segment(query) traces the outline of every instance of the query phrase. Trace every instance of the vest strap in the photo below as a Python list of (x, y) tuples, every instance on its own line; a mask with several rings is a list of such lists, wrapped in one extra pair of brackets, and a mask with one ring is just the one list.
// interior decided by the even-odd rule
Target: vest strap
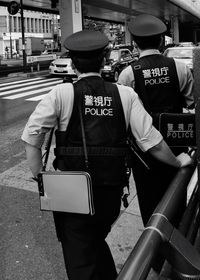
[[(104, 147), (87, 147), (87, 149), (88, 155), (93, 156), (125, 156), (127, 155), (129, 150), (127, 146), (127, 148), (122, 148)], [(66, 147), (62, 146), (54, 149), (54, 152), (55, 156), (84, 156), (84, 154), (83, 147)]]

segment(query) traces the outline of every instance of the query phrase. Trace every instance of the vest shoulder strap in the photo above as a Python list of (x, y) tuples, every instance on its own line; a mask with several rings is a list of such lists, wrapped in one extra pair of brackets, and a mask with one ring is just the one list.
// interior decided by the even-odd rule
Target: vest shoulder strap
[(137, 80), (140, 88), (140, 91), (138, 92), (137, 93), (142, 101), (143, 101), (143, 104), (146, 110), (150, 113), (151, 111), (149, 106), (149, 102), (148, 97), (146, 93), (146, 89), (144, 83), (143, 84), (142, 71), (141, 65), (139, 61), (140, 60), (136, 61), (131, 64), (132, 70), (134, 74), (135, 80)]

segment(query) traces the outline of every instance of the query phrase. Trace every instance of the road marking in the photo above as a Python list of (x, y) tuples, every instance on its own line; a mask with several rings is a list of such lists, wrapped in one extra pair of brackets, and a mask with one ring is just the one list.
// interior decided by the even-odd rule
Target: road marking
[(43, 94), (41, 95), (40, 95), (30, 98), (24, 100), (28, 101), (39, 101), (44, 98), (47, 94)]
[[(1, 87), (5, 85), (5, 86), (8, 85), (13, 84), (11, 85), (22, 83), (27, 83), (27, 81), (30, 81), (30, 80), (24, 79), (26, 80), (11, 81), (13, 82), (5, 83), (1, 83), (0, 85)], [(44, 78), (42, 77), (38, 77), (36, 78), (32, 78), (31, 77), (31, 81), (34, 80), (40, 80)]]
[(42, 93), (48, 91), (49, 91), (55, 86), (49, 86), (51, 87), (47, 87), (40, 89), (42, 88), (33, 91), (25, 92), (13, 95), (6, 97), (1, 98), (3, 99), (7, 99), (12, 100), (17, 99), (28, 96), (33, 95), (38, 93)]
[[(40, 93), (51, 89), (56, 85), (61, 83), (64, 81), (60, 80), (62, 81), (51, 82), (44, 85), (42, 89), (41, 84), (39, 87), (38, 85), (26, 87), (25, 89), (20, 89), (12, 90), (8, 91), (10, 92), (0, 93), (0, 96), (7, 95), (18, 92), (22, 92), (22, 93), (11, 95), (12, 96), (3, 97), (3, 99), (7, 99), (11, 100), (23, 97), (30, 95), (37, 94), (35, 93)], [(37, 88), (40, 87), (39, 89), (35, 90), (34, 90), (27, 92), (27, 90), (35, 88)], [(49, 87), (44, 87), (47, 85), (52, 85)], [(25, 90), (24, 91), (24, 92), (21, 91)]]
[[(48, 82), (55, 81), (60, 81), (60, 79), (58, 78), (46, 79), (42, 78), (38, 78), (37, 80), (32, 81), (32, 79), (27, 81), (28, 80), (24, 81), (18, 81), (17, 85), (18, 87), (23, 84), (27, 84), (29, 85), (42, 83), (44, 81), (50, 81)], [(16, 85), (15, 81), (13, 84), (12, 82), (8, 84), (10, 85), (8, 86), (6, 86), (4, 87), (5, 84), (4, 83), (2, 87), (2, 83), (1, 86), (0, 93), (5, 91), (6, 90), (13, 88), (17, 88), (15, 87)]]

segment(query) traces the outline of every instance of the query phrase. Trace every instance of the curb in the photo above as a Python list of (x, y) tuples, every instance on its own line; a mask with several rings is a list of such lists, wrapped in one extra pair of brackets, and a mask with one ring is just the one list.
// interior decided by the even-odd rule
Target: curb
[(37, 76), (44, 76), (49, 74), (49, 71), (47, 70), (42, 70), (44, 71), (35, 72), (37, 71), (33, 72), (29, 72), (27, 73), (21, 72), (11, 73), (9, 74), (5, 77), (0, 77), (0, 83), (5, 83), (5, 81), (13, 79), (11, 80), (18, 80), (20, 78), (29, 78)]

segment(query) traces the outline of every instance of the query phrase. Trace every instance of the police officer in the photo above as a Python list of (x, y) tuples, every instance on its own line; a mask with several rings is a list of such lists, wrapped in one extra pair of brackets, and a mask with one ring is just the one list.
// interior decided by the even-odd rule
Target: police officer
[[(107, 51), (108, 39), (104, 34), (94, 31), (80, 31), (69, 36), (65, 41), (64, 45), (70, 52), (73, 65), (78, 76), (78, 80), (75, 84), (67, 83), (61, 84), (52, 89), (36, 107), (29, 119), (23, 132), (22, 139), (25, 143), (28, 162), (34, 177), (42, 170), (42, 157), (41, 150), (45, 135), (51, 128), (57, 125), (56, 136), (56, 161), (54, 165), (58, 170), (86, 170), (82, 153), (76, 153), (76, 149), (82, 147), (82, 137), (80, 119), (78, 111), (81, 107), (89, 161), (89, 171), (92, 177), (93, 191), (95, 214), (91, 215), (58, 212), (54, 213), (56, 226), (62, 246), (67, 273), (70, 280), (113, 280), (117, 278), (117, 273), (111, 252), (105, 240), (120, 212), (121, 199), (124, 187), (127, 183), (126, 170), (126, 141), (127, 127), (130, 126), (138, 144), (143, 151), (148, 151), (159, 160), (166, 162), (177, 168), (191, 163), (190, 157), (183, 153), (180, 157), (175, 157), (163, 139), (161, 135), (152, 125), (152, 118), (144, 109), (136, 93), (131, 88), (106, 82), (101, 78), (100, 71)], [(75, 153), (66, 153), (64, 148), (70, 147)]]
[[(184, 108), (193, 108), (194, 104), (194, 99), (192, 94), (193, 82), (193, 77), (191, 71), (184, 63), (165, 56), (160, 53), (159, 49), (163, 42), (164, 35), (167, 29), (165, 24), (159, 18), (146, 14), (142, 14), (131, 20), (128, 27), (138, 48), (140, 54), (138, 61), (124, 69), (119, 76), (118, 83), (133, 87), (138, 94), (148, 112), (152, 114), (154, 120), (153, 124), (158, 128), (158, 121), (159, 113), (165, 112), (172, 113), (182, 113)], [(150, 170), (138, 161), (133, 163), (133, 172), (136, 184), (137, 191), (141, 214), (144, 224), (148, 223), (149, 218), (165, 192), (169, 184), (177, 171), (165, 164), (161, 164), (155, 160), (152, 156), (146, 153), (143, 158)], [(176, 224), (184, 211), (185, 199), (184, 199), (182, 209), (181, 206), (179, 216), (177, 210), (177, 216), (174, 222)], [(172, 150), (176, 155), (183, 151), (179, 148), (173, 148)]]
[(163, 44), (165, 32), (166, 34), (167, 29), (166, 25), (159, 18), (147, 14), (143, 14), (136, 17), (129, 22), (128, 28), (139, 50), (139, 60), (126, 68), (122, 71), (119, 77), (118, 83), (133, 87), (140, 97), (145, 107), (152, 112), (182, 112), (182, 108), (193, 108), (194, 104), (194, 99), (192, 94), (193, 84), (193, 76), (187, 65), (179, 60), (163, 56), (159, 50)]

